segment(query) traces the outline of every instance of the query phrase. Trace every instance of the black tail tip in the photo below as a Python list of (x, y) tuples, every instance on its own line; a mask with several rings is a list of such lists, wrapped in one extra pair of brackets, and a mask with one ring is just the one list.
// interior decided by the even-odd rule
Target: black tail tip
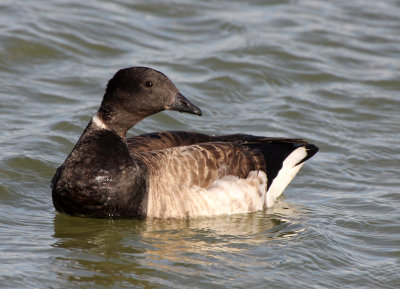
[(302, 164), (303, 163), (315, 155), (319, 150), (319, 148), (313, 144), (308, 144), (304, 146), (306, 150), (307, 154), (308, 155), (297, 164), (296, 165)]
[(309, 159), (310, 158), (316, 154), (319, 150), (319, 149), (316, 145), (312, 144), (308, 144), (307, 146), (306, 144), (306, 148), (308, 155)]

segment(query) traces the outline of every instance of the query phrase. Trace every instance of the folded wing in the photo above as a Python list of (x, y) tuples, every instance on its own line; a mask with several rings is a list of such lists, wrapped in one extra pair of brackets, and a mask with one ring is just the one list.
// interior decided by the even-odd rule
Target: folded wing
[(316, 153), (318, 148), (298, 139), (268, 138), (240, 134), (221, 136), (209, 136), (195, 133), (179, 132), (164, 132), (144, 135), (130, 139), (129, 146), (132, 157), (140, 161), (146, 166), (149, 173), (148, 192), (148, 216), (164, 218), (169, 217), (178, 217), (241, 213), (258, 210), (271, 206), (290, 182), (301, 167), (302, 163)]

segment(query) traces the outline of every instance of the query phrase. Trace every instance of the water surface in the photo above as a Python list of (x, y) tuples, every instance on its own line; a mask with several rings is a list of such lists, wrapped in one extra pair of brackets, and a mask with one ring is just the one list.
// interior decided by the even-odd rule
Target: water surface
[[(4, 288), (120, 288), (144, 287), (169, 288), (396, 288), (400, 287), (400, 95), (400, 4), (396, 1), (266, 1), (168, 1), (27, 1), (2, 1), (0, 8), (0, 285)], [(167, 112), (158, 114), (144, 121), (130, 131), (130, 135), (157, 130), (184, 129), (213, 134), (242, 132), (260, 135), (304, 138), (318, 145), (321, 151), (305, 165), (274, 208), (266, 212), (185, 220), (103, 220), (74, 218), (54, 213), (49, 183), (57, 167), (63, 162), (98, 107), (107, 81), (118, 69), (135, 65), (150, 66), (167, 74), (184, 94), (203, 110), (203, 117)]]

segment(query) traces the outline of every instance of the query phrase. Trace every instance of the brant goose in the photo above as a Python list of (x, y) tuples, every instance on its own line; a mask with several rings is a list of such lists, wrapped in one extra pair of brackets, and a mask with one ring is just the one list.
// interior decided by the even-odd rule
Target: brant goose
[(66, 160), (57, 170), (51, 182), (53, 203), (58, 211), (71, 215), (92, 217), (175, 218), (205, 216), (251, 212), (271, 207), (307, 159), (311, 158), (318, 150), (316, 146), (299, 139), (271, 138), (240, 134), (213, 136), (192, 132), (176, 131), (158, 132), (141, 135), (126, 139), (126, 133), (130, 128), (146, 117), (165, 110), (173, 110), (202, 116), (201, 110), (182, 95), (169, 78), (160, 72), (147, 67), (132, 67), (119, 70), (109, 82), (99, 110), (87, 126), (79, 140)]

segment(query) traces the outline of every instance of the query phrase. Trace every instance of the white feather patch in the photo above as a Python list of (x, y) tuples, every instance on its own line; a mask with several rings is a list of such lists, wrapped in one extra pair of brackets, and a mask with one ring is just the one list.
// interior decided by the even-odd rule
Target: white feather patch
[(94, 116), (92, 120), (93, 124), (99, 128), (103, 129), (107, 129), (107, 130), (109, 129), (107, 125), (96, 115), (97, 116)]
[(299, 147), (290, 154), (283, 162), (282, 167), (273, 181), (266, 195), (266, 201), (265, 206), (268, 208), (273, 206), (276, 200), (282, 193), (287, 186), (295, 176), (298, 172), (304, 163), (297, 165), (295, 165), (302, 160), (307, 156), (307, 152), (305, 147)]

